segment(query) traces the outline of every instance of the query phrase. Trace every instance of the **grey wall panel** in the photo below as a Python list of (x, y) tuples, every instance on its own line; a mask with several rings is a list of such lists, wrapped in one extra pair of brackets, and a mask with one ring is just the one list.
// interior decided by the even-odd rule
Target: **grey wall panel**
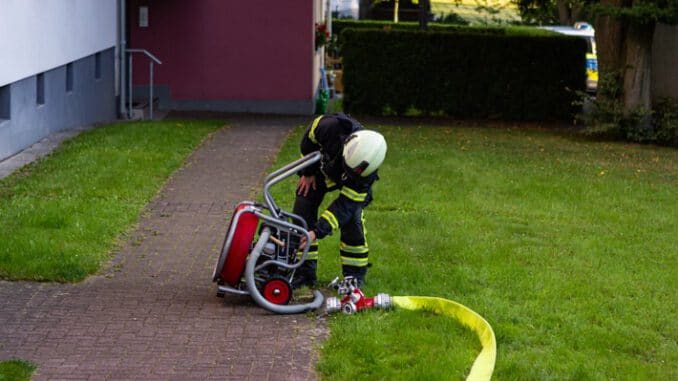
[(246, 100), (182, 100), (180, 101), (174, 101), (169, 104), (169, 109), (173, 110), (192, 111), (209, 111), (222, 112), (245, 113), (275, 114), (296, 115), (312, 115), (314, 110), (314, 104), (312, 101), (300, 100), (289, 100), (267, 101), (254, 100), (250, 101)]
[(242, 100), (183, 100), (170, 102), (169, 110), (194, 111), (208, 111), (227, 112), (244, 113), (267, 114), (304, 115), (312, 115), (314, 106), (313, 101), (295, 100), (262, 101)]
[(44, 87), (45, 103), (41, 105), (36, 104), (36, 75), (10, 84), (10, 119), (0, 122), (0, 160), (15, 154), (54, 132), (70, 128), (116, 120), (116, 105), (114, 75), (114, 48), (101, 51), (102, 73), (100, 80), (95, 78), (95, 60), (94, 55), (73, 62), (73, 91), (66, 92), (66, 65), (62, 66), (44, 73)]
[[(154, 96), (158, 101), (158, 108), (164, 110), (197, 111), (207, 111), (241, 113), (279, 114), (292, 115), (312, 115), (315, 108), (315, 102), (312, 100), (178, 100), (172, 99), (169, 87), (165, 85), (155, 85), (153, 88)], [(147, 103), (149, 94), (149, 86), (138, 85), (133, 88), (134, 99), (136, 102)]]
[[(312, 99), (308, 100), (243, 100), (229, 99), (195, 100), (187, 99), (180, 100), (172, 99), (171, 92), (169, 86), (163, 85), (153, 85), (153, 96), (157, 101), (157, 105), (160, 110), (201, 111), (207, 111), (241, 113), (271, 114), (292, 115), (313, 115), (315, 108), (315, 103)], [(133, 88), (135, 102), (148, 104), (149, 86), (143, 85), (138, 85)]]
[(658, 24), (655, 31), (653, 43), (652, 56), (652, 89), (654, 101), (667, 97), (678, 99), (678, 26), (673, 26), (662, 24)]

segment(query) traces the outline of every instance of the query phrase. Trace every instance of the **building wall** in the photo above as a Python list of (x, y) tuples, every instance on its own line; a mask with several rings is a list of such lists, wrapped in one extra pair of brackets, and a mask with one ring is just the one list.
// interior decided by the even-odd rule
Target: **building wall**
[(655, 33), (653, 43), (652, 70), (652, 86), (653, 96), (655, 100), (667, 97), (678, 99), (678, 26), (671, 26), (662, 24), (658, 24)]
[[(53, 132), (73, 127), (114, 120), (116, 116), (114, 66), (114, 53), (117, 40), (117, 0), (0, 0), (0, 161), (35, 143)], [(38, 78), (42, 78), (43, 104), (37, 104)], [(95, 60), (98, 55), (100, 78), (95, 79)], [(72, 84), (72, 91), (66, 91), (67, 71)]]
[(115, 46), (117, 26), (117, 0), (2, 0), (0, 4), (0, 87), (52, 69)]
[[(128, 47), (148, 50), (162, 61), (162, 65), (157, 65), (154, 76), (155, 91), (163, 108), (200, 110), (266, 112), (308, 114), (313, 113), (313, 101), (317, 84), (314, 80), (314, 71), (318, 70), (314, 63), (316, 55), (313, 45), (314, 23), (314, 9), (316, 1), (281, 1), (259, 0), (240, 1), (206, 0), (129, 0), (128, 5), (129, 38)], [(140, 97), (147, 96), (146, 89), (149, 82), (148, 61), (137, 54), (134, 59), (133, 81), (139, 91), (134, 92)], [(139, 26), (140, 6), (148, 7), (148, 27)]]
[[(7, 107), (3, 116), (0, 105), (0, 161), (17, 153), (54, 132), (74, 127), (115, 120), (116, 112), (114, 69), (114, 47), (96, 54), (71, 62), (69, 70), (65, 65), (43, 72), (43, 91), (42, 104), (38, 104), (38, 75), (33, 75), (7, 85), (0, 87), (0, 103)], [(71, 90), (67, 92), (67, 77), (70, 77)], [(100, 63), (97, 71), (97, 59)], [(99, 72), (99, 78), (95, 75)]]

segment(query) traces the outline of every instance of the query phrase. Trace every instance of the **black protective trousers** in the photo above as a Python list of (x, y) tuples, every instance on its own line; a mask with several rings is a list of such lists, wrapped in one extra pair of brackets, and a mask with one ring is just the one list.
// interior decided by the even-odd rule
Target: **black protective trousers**
[[(363, 208), (357, 208), (348, 221), (344, 225), (340, 227), (340, 252), (342, 267), (343, 276), (359, 276), (364, 277), (368, 264), (369, 249), (366, 241), (363, 214)], [(298, 215), (305, 220), (310, 230), (314, 229), (318, 221), (318, 214), (319, 208), (325, 196), (328, 192), (324, 177), (316, 175), (316, 189), (310, 189), (305, 197), (297, 193), (294, 204), (293, 213)], [(310, 244), (307, 260), (318, 260), (318, 244), (317, 241)]]

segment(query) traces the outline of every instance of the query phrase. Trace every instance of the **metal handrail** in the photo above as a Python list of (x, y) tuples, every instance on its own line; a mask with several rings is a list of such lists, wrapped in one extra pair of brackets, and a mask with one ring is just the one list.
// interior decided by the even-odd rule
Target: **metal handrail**
[[(161, 64), (163, 63), (160, 60), (148, 51), (144, 49), (125, 49), (125, 53), (143, 53), (150, 59), (149, 64), (150, 79), (149, 88), (149, 101), (150, 113), (149, 118), (153, 121), (153, 85), (154, 63)], [(129, 54), (128, 77), (129, 102), (128, 105), (128, 118), (131, 118), (132, 107), (133, 97), (132, 78), (133, 66), (133, 54)]]

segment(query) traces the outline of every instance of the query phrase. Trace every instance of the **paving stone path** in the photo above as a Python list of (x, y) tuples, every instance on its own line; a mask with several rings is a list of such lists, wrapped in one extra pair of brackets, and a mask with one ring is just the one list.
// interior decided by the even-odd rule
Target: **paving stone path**
[(306, 315), (285, 316), (273, 315), (257, 307), (247, 298), (231, 297), (217, 298), (211, 278), (214, 264), (234, 205), (260, 191), (263, 178), (291, 127), (308, 121), (304, 119), (284, 117), (239, 117), (203, 144), (189, 159), (187, 165), (174, 175), (159, 195), (147, 208), (136, 230), (115, 256), (107, 269), (79, 284), (57, 284), (22, 282), (0, 282), (0, 359), (21, 358), (39, 364), (34, 380), (311, 380), (317, 378), (314, 368), (317, 357), (317, 347), (327, 334), (325, 324)]

